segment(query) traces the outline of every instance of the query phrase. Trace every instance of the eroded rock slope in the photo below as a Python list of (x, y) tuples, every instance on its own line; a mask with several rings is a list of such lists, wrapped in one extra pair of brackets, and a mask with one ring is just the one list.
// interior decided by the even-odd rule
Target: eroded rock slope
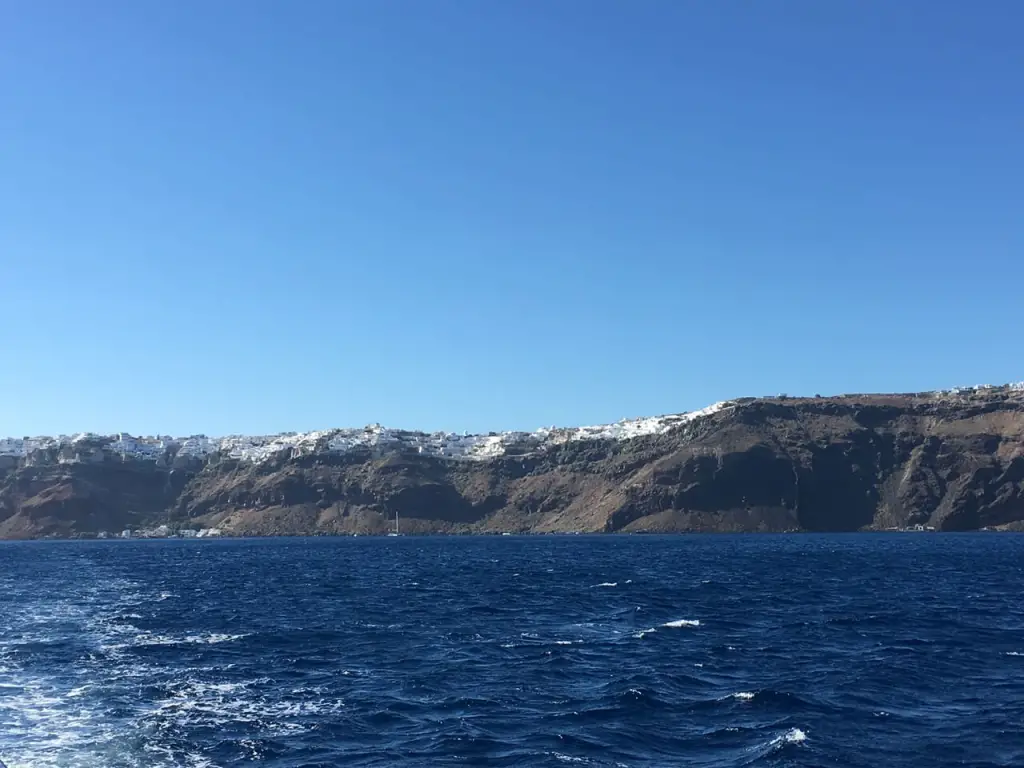
[(946, 531), (1024, 525), (1024, 391), (1010, 386), (948, 393), (739, 400), (673, 424), (664, 432), (623, 439), (602, 437), (509, 448), (491, 459), (461, 460), (401, 447), (360, 445), (339, 453), (319, 443), (273, 453), (255, 461), (218, 451), (199, 456), (173, 452), (143, 459), (114, 451), (99, 437), (0, 458), (0, 537), (82, 536), (164, 524), (172, 529), (216, 526), (234, 535), (381, 533), (389, 531), (398, 512), (403, 532), (505, 532), (854, 531), (923, 525)]

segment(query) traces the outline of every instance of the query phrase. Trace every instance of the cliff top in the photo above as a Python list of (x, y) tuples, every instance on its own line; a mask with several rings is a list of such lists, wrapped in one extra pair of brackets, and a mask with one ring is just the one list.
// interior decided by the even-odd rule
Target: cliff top
[(849, 394), (825, 397), (793, 397), (783, 394), (767, 397), (722, 401), (696, 411), (620, 420), (614, 423), (576, 427), (544, 427), (530, 432), (510, 431), (476, 434), (445, 432), (428, 432), (390, 428), (375, 424), (360, 428), (337, 428), (300, 433), (290, 432), (270, 435), (188, 436), (134, 436), (124, 432), (111, 435), (83, 434), (0, 439), (0, 456), (21, 458), (40, 452), (65, 453), (64, 461), (71, 461), (82, 450), (100, 450), (139, 460), (157, 460), (169, 456), (203, 458), (216, 454), (243, 461), (260, 462), (284, 453), (299, 454), (321, 451), (343, 453), (359, 448), (380, 449), (390, 447), (451, 459), (486, 460), (504, 455), (512, 447), (537, 450), (571, 442), (598, 440), (626, 440), (643, 436), (665, 434), (698, 419), (753, 402), (786, 402), (792, 405), (823, 400), (909, 406), (922, 401), (957, 401), (967, 397), (1013, 396), (1024, 393), (1024, 381), (1003, 385), (981, 385), (915, 393), (881, 394)]

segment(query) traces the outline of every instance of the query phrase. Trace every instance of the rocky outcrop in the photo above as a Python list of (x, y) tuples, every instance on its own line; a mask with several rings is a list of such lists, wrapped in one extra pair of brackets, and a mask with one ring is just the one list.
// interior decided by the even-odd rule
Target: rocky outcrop
[(623, 440), (579, 440), (520, 455), (507, 454), (484, 461), (454, 460), (411, 452), (329, 451), (278, 453), (258, 463), (217, 454), (197, 459), (149, 462), (106, 454), (88, 445), (40, 456), (6, 457), (0, 465), (0, 538), (71, 536), (165, 524), (173, 529), (215, 526), (235, 535), (386, 533), (398, 513), (405, 533), (777, 531), (853, 531), (924, 526), (942, 530), (1024, 526), (1024, 391), (1007, 387), (955, 393), (738, 400), (669, 432)]

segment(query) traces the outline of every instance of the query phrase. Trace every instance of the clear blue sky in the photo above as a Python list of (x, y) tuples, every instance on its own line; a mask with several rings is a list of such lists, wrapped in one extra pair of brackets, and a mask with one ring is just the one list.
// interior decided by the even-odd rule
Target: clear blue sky
[(1016, 0), (792, 0), (771, 3), (671, 0), (175, 0), (0, 0), (0, 418), (1, 434), (128, 430), (135, 433), (260, 432), (366, 424), (478, 430), (588, 423), (697, 408), (719, 399), (749, 394), (908, 390), (1024, 378), (1024, 5)]

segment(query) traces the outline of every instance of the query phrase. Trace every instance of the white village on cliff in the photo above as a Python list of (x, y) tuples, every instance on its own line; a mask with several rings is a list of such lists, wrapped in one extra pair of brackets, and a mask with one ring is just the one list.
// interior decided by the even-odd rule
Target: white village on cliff
[[(32, 458), (33, 454), (47, 454), (47, 460), (68, 463), (107, 460), (112, 453), (115, 457), (163, 463), (185, 457), (203, 459), (217, 454), (232, 459), (257, 463), (281, 456), (299, 456), (315, 452), (342, 454), (358, 449), (381, 453), (408, 451), (444, 459), (480, 461), (501, 457), (513, 450), (518, 453), (540, 450), (569, 442), (607, 440), (625, 440), (643, 436), (665, 434), (685, 424), (732, 407), (736, 401), (722, 401), (696, 411), (645, 418), (627, 419), (611, 424), (568, 428), (548, 427), (529, 432), (510, 431), (484, 434), (441, 432), (428, 433), (387, 428), (377, 424), (364, 427), (259, 436), (235, 435), (217, 438), (201, 435), (179, 438), (164, 436), (137, 437), (126, 433), (104, 436), (89, 433), (43, 437), (0, 438), (0, 458)], [(996, 389), (1024, 391), (1024, 381), (1002, 386), (982, 385), (925, 393), (931, 396), (956, 396)]]

